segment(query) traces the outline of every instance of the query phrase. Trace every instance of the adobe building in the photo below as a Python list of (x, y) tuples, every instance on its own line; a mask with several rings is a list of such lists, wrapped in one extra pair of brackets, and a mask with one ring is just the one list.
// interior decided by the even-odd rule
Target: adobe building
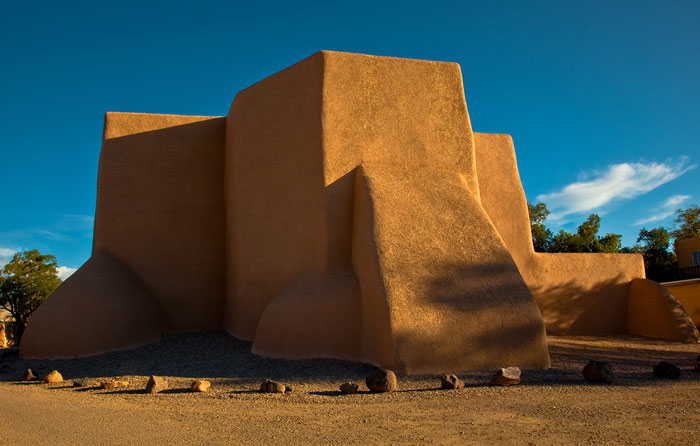
[(679, 269), (690, 268), (696, 267), (700, 269), (700, 236), (682, 239), (676, 239), (674, 242), (674, 249), (677, 256)]
[(473, 133), (467, 111), (460, 68), (457, 64), (322, 51), (238, 93), (226, 117), (107, 113), (99, 165), (93, 256), (48, 298), (32, 318), (22, 340), (21, 355), (27, 358), (53, 358), (89, 355), (151, 343), (166, 333), (222, 328), (239, 338), (251, 341), (254, 354), (287, 358), (335, 357), (362, 361), (408, 373), (477, 369), (505, 366), (549, 367), (546, 333), (595, 334), (639, 333), (660, 338), (697, 341), (698, 332), (675, 297), (645, 278), (642, 257), (624, 254), (540, 254), (533, 251), (525, 196), (520, 182), (512, 139), (506, 135)]
[(674, 248), (678, 261), (678, 276), (680, 280), (662, 283), (682, 304), (696, 325), (700, 324), (700, 236), (683, 239), (676, 239), (674, 242)]
[(696, 326), (700, 325), (700, 277), (696, 278), (668, 282), (664, 282), (662, 285), (671, 293), (675, 296), (689, 315)]

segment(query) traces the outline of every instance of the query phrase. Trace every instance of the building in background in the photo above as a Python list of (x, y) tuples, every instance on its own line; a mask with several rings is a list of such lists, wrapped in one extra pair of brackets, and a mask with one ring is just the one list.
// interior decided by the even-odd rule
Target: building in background
[(700, 277), (700, 236), (695, 237), (675, 240), (674, 247), (678, 261), (679, 274), (680, 278), (695, 278)]

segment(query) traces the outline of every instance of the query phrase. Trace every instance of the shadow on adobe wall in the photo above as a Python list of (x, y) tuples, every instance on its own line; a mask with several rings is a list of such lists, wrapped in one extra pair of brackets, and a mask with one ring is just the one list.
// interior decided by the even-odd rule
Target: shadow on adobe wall
[[(527, 297), (522, 298), (522, 292), (528, 293), (526, 283), (502, 264), (492, 263), (466, 264), (453, 262), (440, 264), (439, 270), (446, 272), (430, 280), (428, 286), (429, 305), (446, 311), (455, 315), (456, 323), (459, 323), (460, 313), (469, 313), (475, 317), (471, 320), (480, 321), (480, 326), (469, 328), (473, 335), (472, 340), (475, 350), (500, 351), (508, 340), (518, 340), (517, 344), (524, 346), (535, 346), (543, 334), (543, 324), (537, 313), (537, 304), (531, 297), (531, 305), (528, 309)], [(468, 290), (469, 296), (455, 295), (454, 290)], [(437, 338), (448, 340), (448, 329), (442, 334), (438, 334)], [(468, 356), (473, 353), (469, 351), (454, 352)], [(521, 294), (520, 299), (513, 298), (513, 294)], [(515, 313), (515, 320), (507, 320)]]
[[(503, 257), (501, 261), (469, 264), (465, 262), (437, 262), (431, 266), (432, 272), (424, 282), (417, 285), (418, 290), (408, 290), (406, 300), (413, 308), (409, 319), (399, 314), (394, 317), (393, 334), (398, 359), (402, 362), (399, 369), (421, 374), (428, 369), (439, 370), (446, 368), (462, 371), (467, 363), (470, 370), (486, 370), (507, 365), (525, 368), (540, 368), (548, 366), (549, 362), (544, 326), (539, 310), (526, 285), (517, 272), (516, 266)], [(422, 362), (409, 362), (411, 357), (407, 352), (421, 352)], [(439, 363), (432, 359), (437, 356), (443, 359)]]
[[(513, 269), (509, 269), (507, 264), (488, 263), (468, 264), (454, 262), (450, 263), (442, 263), (435, 269), (445, 272), (433, 278), (427, 283), (428, 288), (429, 304), (455, 311), (468, 312), (490, 309), (497, 311), (507, 310), (502, 305), (510, 301), (508, 291), (527, 289), (525, 282), (517, 274), (513, 274), (513, 270), (518, 271), (513, 264)], [(468, 290), (469, 296), (455, 295), (454, 290)], [(536, 305), (534, 299), (531, 304)]]
[(602, 282), (591, 288), (583, 287), (573, 280), (558, 284), (531, 287), (531, 291), (537, 302), (545, 320), (546, 329), (548, 334), (566, 334), (607, 335), (627, 333), (627, 299), (629, 288), (629, 282), (622, 281), (623, 273), (618, 277)]
[(122, 117), (118, 115), (106, 118), (105, 135), (100, 156), (94, 236), (94, 250), (105, 249), (136, 275), (163, 306), (177, 330), (198, 330), (222, 327), (226, 263), (226, 237), (224, 199), (224, 152), (225, 118), (207, 118), (197, 122), (181, 123), (165, 128), (109, 138), (112, 125), (119, 130)]
[[(175, 331), (191, 331), (220, 328), (222, 324), (226, 262), (223, 176), (224, 136), (224, 118), (214, 118), (104, 140), (100, 157), (92, 257), (47, 299), (31, 318), (22, 340), (21, 354), (28, 357), (69, 357), (107, 352), (150, 343), (159, 338), (165, 327), (173, 326)], [(110, 121), (117, 118), (106, 118), (105, 135), (110, 134)]]

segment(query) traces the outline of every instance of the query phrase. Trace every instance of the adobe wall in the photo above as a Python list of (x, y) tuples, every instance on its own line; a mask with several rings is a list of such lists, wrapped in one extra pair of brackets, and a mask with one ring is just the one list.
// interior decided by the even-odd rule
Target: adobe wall
[(521, 274), (534, 296), (542, 313), (549, 334), (577, 334), (598, 335), (627, 333), (627, 299), (631, 279), (645, 277), (642, 256), (635, 254), (589, 254), (567, 253), (554, 254), (534, 253), (526, 199), (520, 180), (512, 137), (508, 135), (475, 133), (477, 167), (482, 204), (516, 262)]
[(288, 358), (333, 357), (359, 360), (408, 373), (436, 372), (509, 366), (546, 367), (550, 364), (544, 326), (552, 333), (600, 334), (623, 333), (639, 321), (655, 322), (646, 310), (658, 304), (677, 328), (686, 323), (671, 294), (631, 292), (630, 281), (645, 276), (640, 255), (588, 254), (542, 254), (533, 252), (526, 203), (518, 173), (512, 141), (509, 136), (472, 133), (458, 64), (321, 51), (316, 54), (238, 93), (226, 118), (122, 113), (107, 113), (99, 169), (93, 252), (90, 260), (57, 289), (32, 317), (21, 344), (22, 357), (51, 358), (89, 355), (149, 343), (170, 332), (223, 328), (239, 338), (253, 340), (253, 353)]
[[(237, 260), (229, 265), (227, 327), (235, 335), (254, 339), (254, 353), (286, 357), (351, 356), (383, 366), (411, 372), (490, 367), (505, 363), (542, 367), (549, 363), (541, 316), (514, 263), (479, 204), (472, 134), (463, 94), (461, 74), (456, 64), (321, 52), (249, 88), (238, 94), (229, 114), (227, 153), (227, 211), (230, 233), (229, 256)], [(270, 209), (265, 204), (272, 201), (283, 205)], [(318, 317), (321, 307), (330, 317)], [(319, 349), (319, 339), (323, 339), (327, 349)], [(357, 344), (349, 351), (347, 347), (353, 338)], [(275, 128), (275, 133), (264, 133), (265, 128)]]
[(225, 241), (223, 183), (224, 118), (126, 113), (107, 113), (98, 173), (97, 198), (92, 255), (88, 262), (64, 282), (34, 314), (24, 334), (21, 347), (23, 357), (74, 357), (127, 348), (155, 341), (168, 332), (219, 328), (222, 322), (225, 272)]
[(681, 268), (693, 267), (691, 253), (696, 251), (700, 251), (700, 236), (697, 237), (682, 239), (676, 239), (674, 242), (674, 248), (678, 261), (678, 267)]
[(161, 115), (126, 113), (108, 113), (105, 118), (104, 138), (99, 163), (93, 251), (105, 250), (128, 267), (157, 298), (178, 330), (202, 330), (221, 326), (226, 261), (225, 246), (226, 241), (224, 209), (223, 164), (225, 118), (215, 117)]
[(165, 333), (177, 331), (159, 301), (144, 285), (142, 281), (125, 265), (105, 251), (99, 250), (94, 252), (90, 259), (53, 292), (49, 297), (33, 314), (21, 340), (21, 355), (25, 358), (69, 358), (94, 355), (110, 351), (127, 349), (157, 341)]
[(628, 330), (630, 334), (636, 334), (654, 338), (668, 339), (686, 342), (699, 342), (700, 334), (685, 308), (670, 289), (656, 282), (645, 279), (634, 279), (630, 285), (630, 293), (628, 311)]
[(228, 331), (239, 338), (250, 340), (254, 338), (260, 316), (271, 301), (302, 274), (321, 273), (327, 265), (325, 252), (328, 238), (324, 212), (323, 153), (321, 137), (322, 56), (316, 54), (243, 90), (236, 95), (228, 115), (225, 164), (226, 228), (228, 234), (227, 249), (228, 259), (226, 292), (227, 298), (225, 323)]
[(700, 279), (692, 279), (673, 282), (661, 283), (666, 288), (676, 297), (686, 310), (692, 319), (696, 326), (700, 325)]

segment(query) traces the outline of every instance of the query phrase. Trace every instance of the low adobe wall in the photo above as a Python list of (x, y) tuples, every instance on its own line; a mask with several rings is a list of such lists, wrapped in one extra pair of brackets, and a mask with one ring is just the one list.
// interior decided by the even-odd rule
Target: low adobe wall
[[(514, 258), (543, 315), (547, 332), (552, 334), (604, 335), (632, 333), (657, 338), (697, 342), (699, 335), (687, 313), (697, 311), (698, 300), (690, 297), (692, 291), (677, 287), (670, 292), (654, 282), (646, 280), (642, 255), (636, 254), (576, 253), (537, 253), (533, 250), (527, 203), (518, 172), (513, 142), (509, 135), (475, 133), (475, 140), (478, 171), (482, 204)], [(677, 291), (683, 296), (673, 296)]]
[(628, 310), (628, 328), (630, 333), (656, 338), (667, 339), (688, 342), (699, 342), (700, 334), (685, 308), (669, 289), (656, 282), (644, 279), (636, 279), (631, 282)]
[(482, 204), (512, 255), (524, 280), (528, 285), (542, 313), (548, 334), (577, 334), (594, 335), (627, 334), (629, 284), (633, 279), (645, 277), (643, 260), (640, 254), (589, 254), (569, 253), (547, 254), (534, 252), (526, 198), (519, 175), (513, 142), (510, 135), (475, 133), (477, 167)]
[(662, 283), (680, 302), (691, 317), (696, 326), (700, 325), (700, 278), (680, 281)]
[(598, 335), (624, 334), (628, 333), (627, 321), (628, 317), (628, 298), (631, 280), (645, 277), (642, 256), (630, 254), (552, 253), (554, 254), (534, 253), (529, 262), (520, 269), (543, 314), (548, 333), (553, 334)]

